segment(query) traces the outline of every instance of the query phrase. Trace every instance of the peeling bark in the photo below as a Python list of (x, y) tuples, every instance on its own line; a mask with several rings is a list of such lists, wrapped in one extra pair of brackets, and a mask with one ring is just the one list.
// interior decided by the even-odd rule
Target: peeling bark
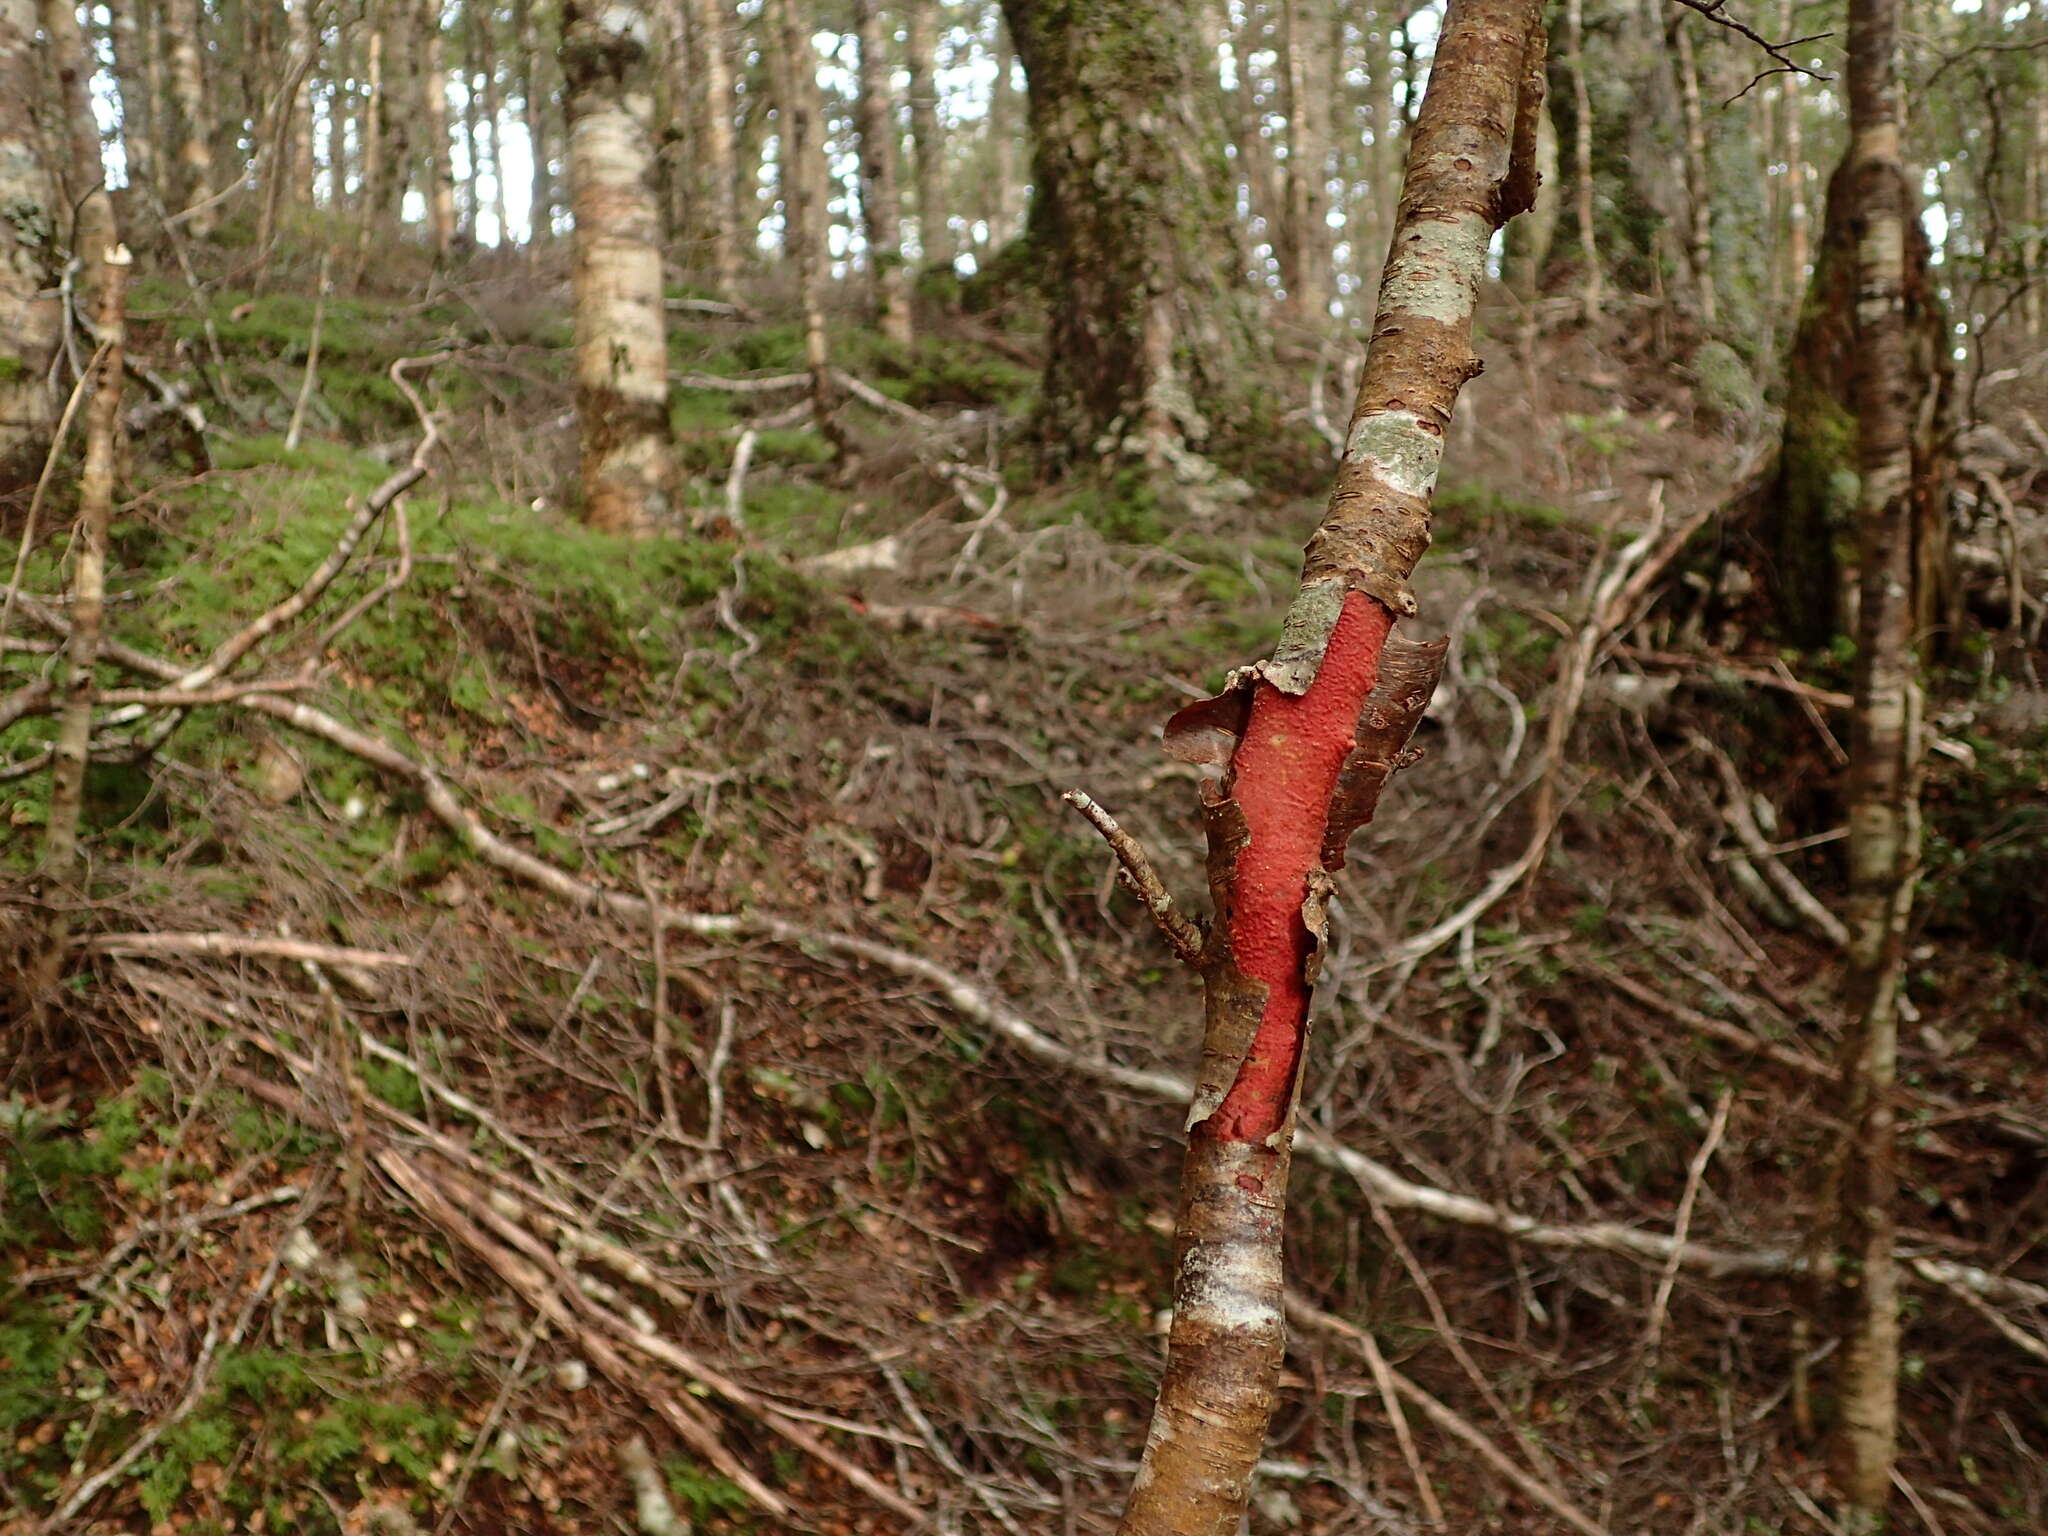
[(596, 8), (571, 0), (564, 8), (561, 58), (567, 93), (571, 197), (575, 223), (574, 266), (578, 407), (584, 518), (596, 527), (625, 533), (642, 529), (669, 512), (675, 478), (670, 439), (659, 211), (654, 179), (648, 23), (644, 14), (620, 2)]
[(1234, 675), (1224, 696), (1183, 710), (1168, 726), (1168, 751), (1227, 769), (1203, 794), (1215, 923), (1201, 957), (1206, 1027), (1181, 1188), (1176, 1302), (1166, 1371), (1122, 1536), (1235, 1536), (1272, 1412), (1283, 1346), (1281, 1228), (1309, 1009), (1332, 882), (1350, 832), (1368, 818), (1430, 697), (1444, 649), (1389, 642), (1395, 622), (1415, 611), (1406, 580), (1429, 542), (1430, 498), (1454, 401), (1479, 365), (1471, 350), (1472, 313), (1491, 235), (1531, 198), (1544, 49), (1539, 0), (1452, 0), (1417, 123), (1370, 348), (1329, 510), (1307, 547), (1301, 584), (1275, 655)]

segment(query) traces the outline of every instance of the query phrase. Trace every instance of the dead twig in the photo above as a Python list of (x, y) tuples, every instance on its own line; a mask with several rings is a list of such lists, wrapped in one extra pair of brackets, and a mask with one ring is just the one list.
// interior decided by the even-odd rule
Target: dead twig
[(310, 328), (306, 365), (283, 444), (285, 452), (295, 452), (299, 445), (306, 411), (316, 383), (325, 310), (330, 288), (331, 250), (323, 250), (316, 280), (316, 302)]
[(1205, 941), (1200, 928), (1180, 911), (1142, 844), (1101, 805), (1080, 789), (1070, 789), (1061, 796), (1100, 832), (1117, 859), (1119, 876), (1127, 888), (1142, 901), (1156, 926), (1184, 964), (1199, 965)]
[[(1520, 1467), (1479, 1429), (1447, 1405), (1382, 1361), (1395, 1389), (1439, 1427), (1472, 1450), (1494, 1473), (1585, 1536), (1612, 1536), (1608, 1529), (1579, 1509), (1558, 1488)], [(1336, 1337), (1364, 1355), (1370, 1341), (1365, 1329), (1320, 1309), (1291, 1289), (1285, 1299), (1287, 1313), (1297, 1324)]]
[[(1708, 1166), (1725, 1133), (1732, 1104), (1732, 1091), (1725, 1089), (1720, 1093), (1710, 1124), (1695, 1155), (1688, 1165), (1687, 1177), (1674, 1220), (1673, 1234), (1675, 1242), (1682, 1245), (1688, 1238), (1696, 1203)], [(1666, 1261), (1654, 1295), (1649, 1318), (1639, 1348), (1640, 1367), (1645, 1374), (1638, 1388), (1647, 1383), (1647, 1373), (1654, 1369), (1679, 1269), (1675, 1248), (1673, 1258)]]

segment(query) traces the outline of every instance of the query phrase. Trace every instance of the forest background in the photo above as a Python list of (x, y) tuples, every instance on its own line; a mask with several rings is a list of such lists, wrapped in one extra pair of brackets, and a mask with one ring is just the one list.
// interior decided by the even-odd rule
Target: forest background
[[(1138, 1467), (1176, 1298), (1174, 1190), (1201, 1012), (1127, 842), (1183, 895), (1203, 888), (1201, 767), (1160, 753), (1160, 725), (1277, 644), (1320, 499), (1363, 441), (1349, 423), (1381, 280), (1445, 12), (1300, 0), (663, 0), (654, 4), (0, 0), (0, 524), (15, 555), (0, 609), (6, 1089), (0, 1100), (0, 1530), (1107, 1530)], [(1415, 746), (1330, 888), (1287, 1229), (1287, 1353), (1249, 1504), (1258, 1531), (2020, 1532), (2048, 1528), (2048, 908), (2048, 602), (2048, 20), (2037, 5), (1557, 3), (1525, 157), (1541, 187), (1483, 255), (1474, 348), (1404, 632), (1449, 640)]]

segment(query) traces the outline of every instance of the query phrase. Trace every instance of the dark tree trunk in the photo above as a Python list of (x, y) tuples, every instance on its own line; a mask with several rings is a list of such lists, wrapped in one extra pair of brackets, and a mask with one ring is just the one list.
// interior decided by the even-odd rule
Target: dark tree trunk
[(1193, 29), (1179, 8), (1159, 0), (1004, 0), (1004, 14), (1027, 73), (1036, 189), (1026, 234), (1052, 307), (1039, 427), (1053, 462), (1070, 463), (1127, 449), (1172, 455), (1232, 422), (1232, 385), (1242, 377), (1249, 335), (1243, 258), (1238, 247), (1220, 121), (1212, 121), (1214, 92), (1203, 88)]

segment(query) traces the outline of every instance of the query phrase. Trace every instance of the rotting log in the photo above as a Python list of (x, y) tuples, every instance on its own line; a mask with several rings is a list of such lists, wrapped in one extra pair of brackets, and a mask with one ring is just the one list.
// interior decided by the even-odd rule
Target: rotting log
[(1121, 1529), (1123, 1536), (1234, 1536), (1274, 1407), (1284, 1343), (1282, 1229), (1311, 991), (1324, 939), (1326, 904), (1350, 834), (1367, 822), (1431, 695), (1444, 650), (1392, 636), (1416, 605), (1406, 580), (1430, 541), (1430, 502), (1455, 399), (1480, 366), (1471, 348), (1473, 306), (1493, 233), (1533, 202), (1545, 41), (1537, 0), (1452, 0), (1416, 126), (1372, 337), (1328, 512), (1308, 543), (1301, 581), (1275, 655), (1235, 674), (1224, 695), (1183, 709), (1167, 726), (1168, 751), (1223, 772), (1203, 788), (1215, 922), (1196, 961), (1205, 986), (1205, 1031), (1180, 1195), (1175, 1302), (1165, 1377)]

